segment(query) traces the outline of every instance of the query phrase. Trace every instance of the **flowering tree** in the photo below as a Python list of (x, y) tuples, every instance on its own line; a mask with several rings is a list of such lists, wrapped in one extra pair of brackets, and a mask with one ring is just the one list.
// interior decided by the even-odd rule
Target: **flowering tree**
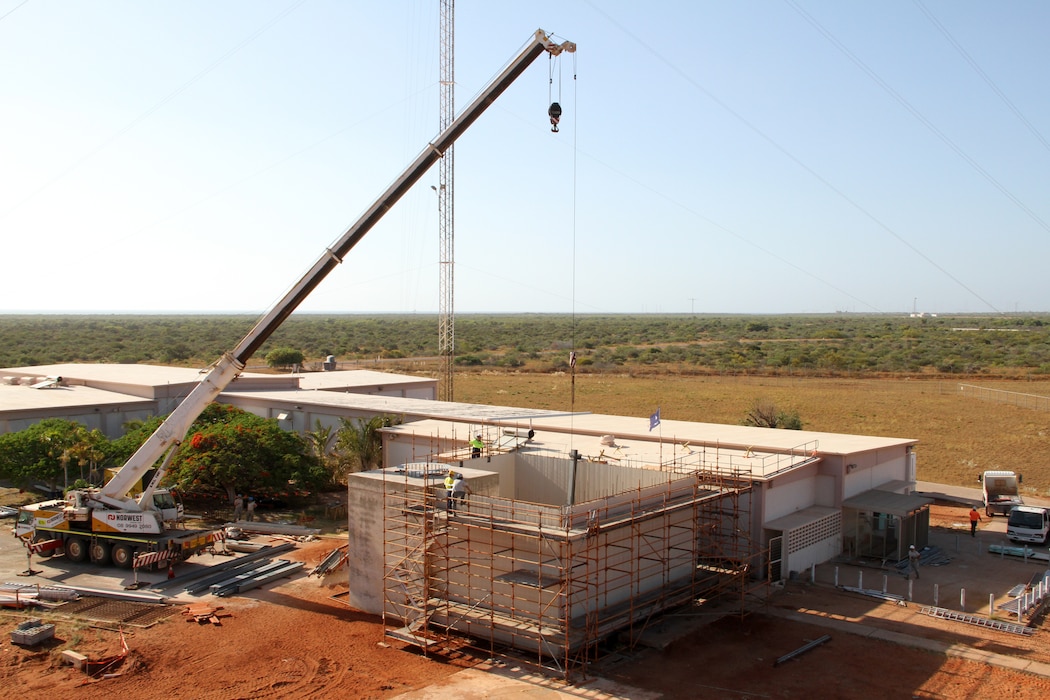
[(275, 419), (265, 419), (232, 406), (214, 403), (210, 405), (193, 425), (174, 460), (165, 482), (176, 484), (186, 492), (216, 490), (224, 492), (231, 501), (238, 492), (286, 494), (290, 491), (312, 488), (323, 480), (323, 472), (311, 455), (308, 443), (296, 433), (282, 430)]

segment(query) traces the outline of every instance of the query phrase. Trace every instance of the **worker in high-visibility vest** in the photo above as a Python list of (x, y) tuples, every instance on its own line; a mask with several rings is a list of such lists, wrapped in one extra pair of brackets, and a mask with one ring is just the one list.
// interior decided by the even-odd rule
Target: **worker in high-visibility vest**
[(984, 520), (978, 511), (975, 506), (972, 506), (969, 515), (971, 530), (971, 536), (975, 537), (978, 521)]
[(446, 492), (447, 504), (447, 510), (451, 511), (453, 509), (452, 492), (454, 481), (456, 474), (453, 470), (449, 470), (444, 480), (444, 485)]
[(470, 441), (471, 451), (471, 458), (479, 458), (481, 455), (485, 445), (480, 434), (477, 434), (474, 439)]

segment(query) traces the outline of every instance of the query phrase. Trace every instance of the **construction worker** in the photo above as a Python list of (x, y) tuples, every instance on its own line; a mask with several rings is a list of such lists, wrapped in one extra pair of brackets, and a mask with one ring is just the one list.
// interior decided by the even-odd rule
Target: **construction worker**
[(451, 510), (454, 512), (456, 508), (456, 500), (463, 502), (468, 494), (472, 493), (472, 491), (465, 481), (462, 473), (457, 473), (455, 477), (451, 491), (451, 499), (452, 505)]
[(254, 515), (257, 505), (254, 497), (249, 497), (248, 502), (246, 508), (246, 520), (250, 522), (254, 520)]
[(976, 508), (976, 506), (972, 506), (969, 515), (971, 531), (971, 536), (975, 537), (978, 522), (984, 519), (982, 517)]
[(243, 495), (237, 493), (237, 495), (233, 502), (234, 506), (234, 510), (233, 519), (235, 522), (240, 520), (243, 514), (244, 508), (244, 502)]
[(921, 555), (914, 545), (910, 545), (908, 554), (909, 568), (909, 579), (912, 572), (916, 579), (920, 578), (919, 573), (919, 562)]
[(456, 473), (454, 470), (449, 470), (444, 480), (444, 486), (446, 491), (447, 505), (447, 511), (453, 511), (452, 495), (452, 491)]
[(479, 458), (481, 455), (485, 445), (480, 434), (477, 434), (474, 439), (470, 441), (471, 453), (471, 458)]

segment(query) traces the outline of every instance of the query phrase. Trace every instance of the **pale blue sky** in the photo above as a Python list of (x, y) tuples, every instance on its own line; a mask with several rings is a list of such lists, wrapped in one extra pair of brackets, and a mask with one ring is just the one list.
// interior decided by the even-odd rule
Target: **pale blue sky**
[[(670, 1), (573, 0), (510, 2), (462, 0), (456, 3), (456, 102), (462, 108), (540, 27), (579, 44), (578, 52), (554, 65), (542, 56), (456, 144), (456, 308), (458, 312), (664, 312), (776, 313), (852, 311), (1002, 312), (1050, 310), (1050, 176), (1049, 3), (1038, 1), (895, 0), (863, 3), (838, 0)], [(423, 149), (438, 126), (438, 0), (357, 1), (311, 0), (144, 1), (0, 0), (0, 231), (3, 240), (0, 311), (262, 311), (281, 295)], [(423, 179), (304, 304), (302, 311), (434, 313), (438, 304), (437, 169)], [(565, 108), (560, 134), (551, 134), (546, 114), (551, 93)]]

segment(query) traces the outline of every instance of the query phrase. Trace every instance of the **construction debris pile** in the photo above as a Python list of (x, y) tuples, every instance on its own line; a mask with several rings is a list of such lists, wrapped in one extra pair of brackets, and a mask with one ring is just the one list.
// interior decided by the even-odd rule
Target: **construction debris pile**
[(201, 625), (206, 624), (211, 624), (217, 626), (222, 626), (221, 618), (226, 617), (232, 617), (232, 613), (219, 613), (223, 610), (223, 606), (214, 606), (204, 603), (188, 605), (182, 612), (188, 622), (196, 622)]
[(342, 545), (331, 552), (310, 572), (310, 576), (316, 575), (320, 577), (323, 577), (346, 566), (348, 562), (348, 545)]
[(998, 609), (1009, 614), (1019, 621), (1023, 618), (1031, 622), (1042, 615), (1050, 602), (1050, 569), (1044, 572), (1034, 574), (1029, 582), (1014, 587), (1008, 594), (1013, 599), (1000, 605)]
[(0, 584), (0, 607), (19, 609), (31, 606), (45, 608), (55, 607), (66, 601), (79, 599), (79, 593), (72, 588), (61, 586), (42, 586), (38, 584), (11, 583)]

